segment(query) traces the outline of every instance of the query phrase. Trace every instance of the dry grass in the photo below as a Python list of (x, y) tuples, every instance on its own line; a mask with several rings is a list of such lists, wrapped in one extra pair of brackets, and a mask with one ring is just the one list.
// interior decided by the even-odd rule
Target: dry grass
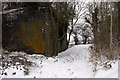
[(112, 65), (110, 64), (114, 63), (114, 61), (118, 60), (120, 52), (120, 48), (116, 46), (114, 46), (111, 50), (109, 49), (100, 50), (98, 54), (95, 50), (94, 52), (94, 49), (91, 49), (90, 52), (91, 52), (89, 60), (93, 65), (93, 70), (94, 72), (98, 70), (98, 67), (100, 67), (104, 69), (108, 69), (112, 67)]

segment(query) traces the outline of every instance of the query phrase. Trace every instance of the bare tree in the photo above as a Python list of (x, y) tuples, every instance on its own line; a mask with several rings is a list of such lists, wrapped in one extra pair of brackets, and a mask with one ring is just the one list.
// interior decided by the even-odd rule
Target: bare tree
[[(69, 45), (71, 34), (72, 34), (76, 35), (74, 37), (75, 41), (78, 41), (77, 37), (77, 33), (74, 31), (74, 27), (75, 27), (77, 23), (78, 25), (79, 20), (85, 15), (87, 7), (86, 9), (86, 5), (84, 1), (79, 1), (81, 2), (74, 2), (73, 5), (73, 9), (75, 9), (75, 14), (77, 15), (73, 16), (73, 17), (70, 22), (71, 24), (68, 29), (69, 36), (68, 39), (68, 45)], [(77, 44), (77, 42), (74, 43)]]

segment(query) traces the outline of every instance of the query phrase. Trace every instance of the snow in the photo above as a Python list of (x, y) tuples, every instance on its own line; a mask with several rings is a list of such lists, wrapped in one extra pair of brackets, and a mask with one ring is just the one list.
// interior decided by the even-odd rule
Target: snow
[(100, 70), (96, 73), (95, 78), (118, 78), (118, 60), (116, 63), (112, 65), (112, 68), (106, 71), (104, 70)]
[(23, 10), (23, 8), (17, 8), (19, 9), (14, 9), (2, 11), (1, 10), (0, 14), (5, 14), (17, 11), (18, 10)]
[[(112, 64), (112, 68), (108, 69), (109, 70), (100, 69), (96, 72), (93, 72), (92, 66), (89, 61), (89, 56), (90, 52), (89, 51), (89, 47), (92, 45), (90, 44), (86, 45), (76, 45), (70, 48), (63, 52), (59, 53), (59, 55), (55, 57), (46, 57), (42, 55), (36, 55), (38, 54), (30, 55), (26, 55), (27, 60), (33, 62), (34, 64), (33, 66), (29, 67), (29, 73), (28, 75), (24, 75), (24, 70), (23, 65), (16, 66), (19, 68), (12, 66), (4, 71), (7, 72), (7, 75), (0, 75), (2, 79), (3, 78), (118, 78), (118, 62), (115, 62), (115, 64)], [(14, 55), (20, 54), (24, 54), (25, 56), (25, 53), (21, 52), (14, 52), (13, 51)]]
[[(17, 66), (11, 66), (11, 67), (5, 70), (5, 72), (8, 74), (1, 77), (6, 78), (4, 77), (13, 78), (18, 78), (19, 77), (20, 78), (21, 76), (21, 79), (23, 75), (24, 77), (24, 74), (22, 70), (23, 70), (23, 66), (19, 66), (18, 70), (16, 67)], [(16, 75), (13, 74), (16, 73)]]

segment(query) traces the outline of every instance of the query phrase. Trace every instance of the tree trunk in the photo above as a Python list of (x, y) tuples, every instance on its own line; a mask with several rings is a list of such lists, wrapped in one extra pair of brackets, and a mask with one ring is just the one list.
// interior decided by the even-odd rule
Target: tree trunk
[(87, 42), (87, 38), (88, 37), (84, 36), (83, 44), (86, 44)]
[(118, 36), (118, 44), (120, 47), (120, 0), (118, 3), (118, 28), (117, 26), (118, 30), (118, 34), (117, 32)]
[(73, 25), (73, 20), (72, 18), (72, 23), (71, 28), (68, 39), (68, 41), (67, 45), (69, 45), (70, 41), (70, 38), (73, 31), (74, 23)]
[(97, 52), (98, 52), (99, 48), (98, 47), (99, 45), (98, 42), (99, 44), (98, 39), (99, 36), (98, 35), (97, 24), (98, 20), (97, 22), (98, 18), (97, 20), (98, 10), (96, 6), (95, 11), (92, 15), (92, 17), (93, 23), (92, 21), (93, 28), (94, 40), (94, 47)]
[(112, 48), (112, 33), (113, 21), (112, 8), (111, 6), (111, 18), (110, 31), (110, 51)]

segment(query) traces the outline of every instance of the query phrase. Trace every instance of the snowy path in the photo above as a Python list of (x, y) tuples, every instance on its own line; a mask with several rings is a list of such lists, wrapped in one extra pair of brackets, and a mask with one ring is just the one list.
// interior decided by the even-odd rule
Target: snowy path
[(32, 68), (31, 73), (29, 76), (31, 75), (31, 76), (35, 75), (35, 77), (40, 77), (44, 78), (46, 77), (51, 78), (55, 77), (53, 78), (89, 78), (93, 77), (93, 74), (95, 73), (93, 73), (91, 68), (88, 62), (89, 53), (88, 50), (89, 45), (79, 45), (75, 46), (69, 49), (64, 52), (60, 53), (55, 59), (53, 58), (49, 58), (45, 60), (42, 60), (42, 64), (43, 65), (42, 68), (40, 67), (41, 65), (39, 65), (40, 63), (38, 61), (40, 61), (41, 59), (37, 61), (37, 62), (36, 64), (40, 66), (37, 67), (35, 68)]
[[(24, 75), (24, 74), (23, 70), (19, 70), (23, 68), (19, 67), (17, 68), (19, 69), (14, 68), (10, 67), (12, 68), (6, 69), (7, 75), (2, 75), (2, 79), (3, 77), (6, 78), (35, 78), (33, 77), (38, 78), (95, 78), (93, 77), (98, 78), (109, 78), (109, 77), (113, 78), (117, 78), (118, 77), (117, 73), (118, 75), (118, 63), (112, 66), (114, 67), (107, 71), (101, 70), (99, 70), (96, 74), (94, 73), (90, 64), (88, 61), (89, 61), (89, 52), (90, 54), (89, 49), (90, 45), (76, 45), (72, 47), (63, 52), (59, 53), (60, 54), (56, 57), (50, 57), (48, 58), (42, 55), (27, 55), (28, 60), (29, 60), (35, 63), (36, 65), (32, 66), (34, 67), (29, 67), (30, 73), (29, 71), (29, 75)], [(21, 53), (16, 52), (16, 54), (24, 54), (20, 52)], [(14, 76), (13, 73), (14, 73), (16, 72), (16, 73)]]

